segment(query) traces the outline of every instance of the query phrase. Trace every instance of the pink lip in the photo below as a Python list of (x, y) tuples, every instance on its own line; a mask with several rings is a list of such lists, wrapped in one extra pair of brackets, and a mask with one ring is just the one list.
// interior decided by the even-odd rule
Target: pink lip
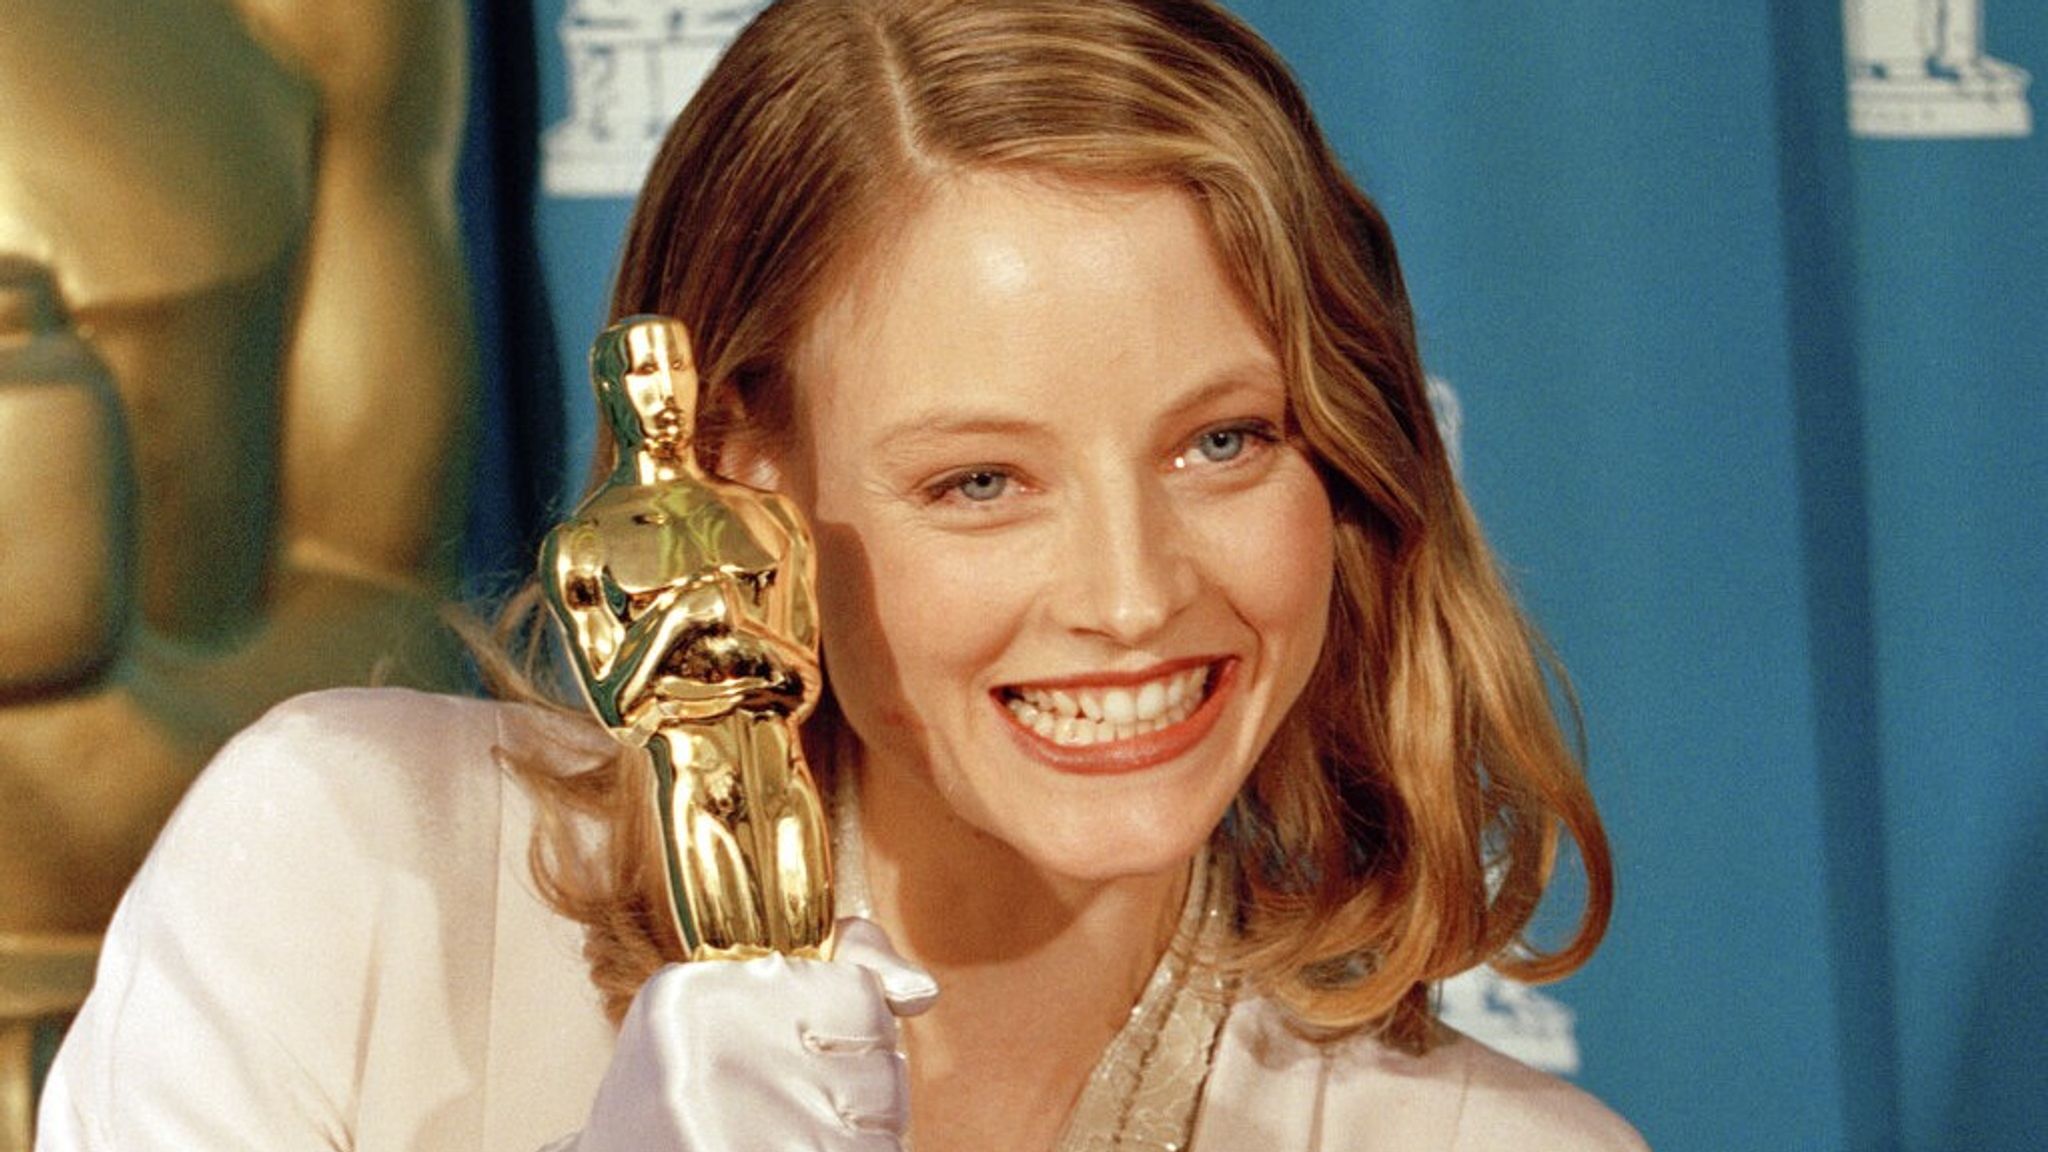
[[(1172, 760), (1196, 746), (1212, 729), (1235, 680), (1238, 660), (1224, 659), (1213, 676), (1207, 697), (1193, 713), (1177, 724), (1143, 735), (1107, 744), (1068, 746), (1055, 743), (1022, 726), (995, 693), (990, 697), (1011, 737), (1027, 755), (1058, 771), (1079, 775), (1113, 775), (1138, 771)], [(1030, 686), (1044, 689), (1137, 684), (1190, 667), (1216, 663), (1211, 659), (1196, 658), (1162, 664), (1142, 672), (1093, 675), (1053, 681), (1033, 681)]]

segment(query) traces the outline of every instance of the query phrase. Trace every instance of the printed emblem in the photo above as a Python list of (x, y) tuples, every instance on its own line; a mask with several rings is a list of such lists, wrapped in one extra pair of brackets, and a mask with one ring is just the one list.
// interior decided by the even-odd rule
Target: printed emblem
[(2032, 117), (2027, 95), (2030, 78), (2025, 70), (1986, 55), (1984, 45), (1984, 0), (1844, 0), (1845, 45), (1848, 69), (1850, 129), (1855, 136), (1877, 138), (2021, 137), (2032, 134)]
[(548, 129), (543, 139), (542, 180), (547, 194), (565, 197), (629, 197), (636, 194), (667, 127), (733, 38), (766, 4), (766, 0), (571, 0), (558, 28), (567, 73), (568, 117)]
[(1456, 976), (1438, 986), (1438, 1006), (1443, 1022), (1490, 1047), (1537, 1069), (1559, 1075), (1574, 1075), (1581, 1070), (1581, 1056), (1575, 1033), (1575, 1016), (1567, 1006), (1527, 986), (1509, 980), (1490, 967), (1481, 967)]
[(1430, 374), (1426, 379), (1426, 394), (1437, 424), (1440, 438), (1450, 459), (1454, 472), (1461, 472), (1462, 454), (1463, 406), (1455, 390), (1447, 380)]

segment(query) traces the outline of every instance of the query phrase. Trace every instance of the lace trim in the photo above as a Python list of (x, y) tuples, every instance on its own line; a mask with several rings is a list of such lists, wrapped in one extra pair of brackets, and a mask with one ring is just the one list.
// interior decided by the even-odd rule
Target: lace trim
[(1107, 1047), (1083, 1089), (1056, 1147), (1056, 1152), (1180, 1152), (1187, 1148), (1218, 1036), (1233, 993), (1230, 984), (1205, 958), (1213, 956), (1228, 932), (1230, 884), (1206, 854), (1197, 861), (1173, 942), (1163, 955), (1127, 1023)]

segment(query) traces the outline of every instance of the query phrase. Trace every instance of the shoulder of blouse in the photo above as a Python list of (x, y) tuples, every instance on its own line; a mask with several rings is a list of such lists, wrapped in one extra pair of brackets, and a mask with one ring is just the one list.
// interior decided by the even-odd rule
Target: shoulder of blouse
[(438, 837), (448, 829), (436, 826), (450, 815), (470, 811), (480, 794), (497, 791), (512, 761), (539, 765), (547, 772), (568, 773), (598, 764), (612, 745), (602, 729), (536, 706), (402, 688), (334, 688), (285, 699), (231, 740), (192, 786), (165, 836), (182, 820), (234, 815), (253, 803), (270, 813), (357, 825), (378, 835), (402, 835), (409, 826)]
[(1256, 997), (1235, 1006), (1220, 1038), (1195, 1148), (1263, 1147), (1277, 1152), (1300, 1148), (1352, 1152), (1431, 1150), (1455, 1152), (1646, 1152), (1646, 1143), (1626, 1121), (1581, 1088), (1526, 1066), (1456, 1032), (1420, 1057), (1395, 1051), (1367, 1034), (1319, 1043), (1292, 1030), (1278, 1006)]
[[(496, 749), (550, 729), (532, 708), (396, 689), (341, 689), (285, 700), (229, 742), (190, 787), (120, 905), (103, 946), (95, 987), (58, 1059), (44, 1111), (63, 1110), (82, 1135), (77, 1147), (380, 1146), (358, 1124), (478, 1120), (434, 1112), (425, 1096), (462, 1082), (478, 1047), (488, 1039), (507, 908), (537, 925), (525, 933), (540, 940), (555, 926), (503, 883), (524, 860), (525, 805), (514, 803)], [(581, 970), (542, 956), (534, 983), (570, 986)], [(420, 1068), (418, 1088), (383, 1083), (399, 1051)], [(365, 1107), (371, 1097), (401, 1100), (380, 1112)], [(573, 935), (549, 948), (574, 956)]]
[[(348, 888), (375, 875), (379, 864), (410, 866), (417, 858), (444, 857), (447, 841), (495, 837), (500, 784), (493, 749), (501, 742), (499, 705), (486, 701), (400, 689), (328, 689), (284, 700), (229, 741), (193, 783), (164, 829), (130, 892), (130, 902), (163, 885), (228, 879), (228, 872), (240, 873), (242, 883), (219, 894), (275, 880), (290, 887)], [(298, 873), (302, 866), (351, 863), (344, 875), (325, 878)]]

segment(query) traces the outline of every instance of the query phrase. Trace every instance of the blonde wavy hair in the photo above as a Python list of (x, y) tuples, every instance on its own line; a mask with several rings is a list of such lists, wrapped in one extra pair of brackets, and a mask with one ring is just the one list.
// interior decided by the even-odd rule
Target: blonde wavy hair
[[(790, 355), (822, 294), (910, 214), (934, 178), (969, 169), (1181, 188), (1203, 208), (1225, 260), (1269, 330), (1289, 382), (1292, 430), (1312, 451), (1336, 509), (1337, 568), (1328, 638), (1315, 674), (1213, 839), (1239, 876), (1240, 929), (1224, 963), (1313, 1029), (1376, 1028), (1389, 1043), (1416, 1051), (1433, 1037), (1427, 985), (1486, 962), (1527, 981), (1560, 978), (1588, 959), (1608, 924), (1614, 889), (1605, 833), (1550, 698), (1563, 677), (1512, 599), (1455, 480), (1427, 400), (1408, 299), (1386, 221), (1339, 167), (1282, 61), (1243, 23), (1204, 0), (784, 0), (767, 8), (730, 48), (668, 134), (632, 218), (610, 311), (676, 315), (694, 334), (705, 387), (700, 444), (709, 464), (732, 436), (771, 450), (791, 432)], [(618, 1013), (670, 945), (641, 793), (623, 762), (573, 777), (518, 765), (552, 814), (536, 837), (535, 870), (555, 906), (587, 925), (592, 974)], [(1553, 949), (1527, 937), (1565, 836), (1575, 842), (1587, 884), (1576, 927)], [(805, 730), (812, 762), (827, 777), (856, 746), (830, 702)], [(601, 860), (579, 854), (572, 813), (594, 815), (613, 832)], [(507, 612), (508, 630), (531, 617), (531, 594)], [(499, 662), (500, 689), (517, 695), (521, 679)]]

